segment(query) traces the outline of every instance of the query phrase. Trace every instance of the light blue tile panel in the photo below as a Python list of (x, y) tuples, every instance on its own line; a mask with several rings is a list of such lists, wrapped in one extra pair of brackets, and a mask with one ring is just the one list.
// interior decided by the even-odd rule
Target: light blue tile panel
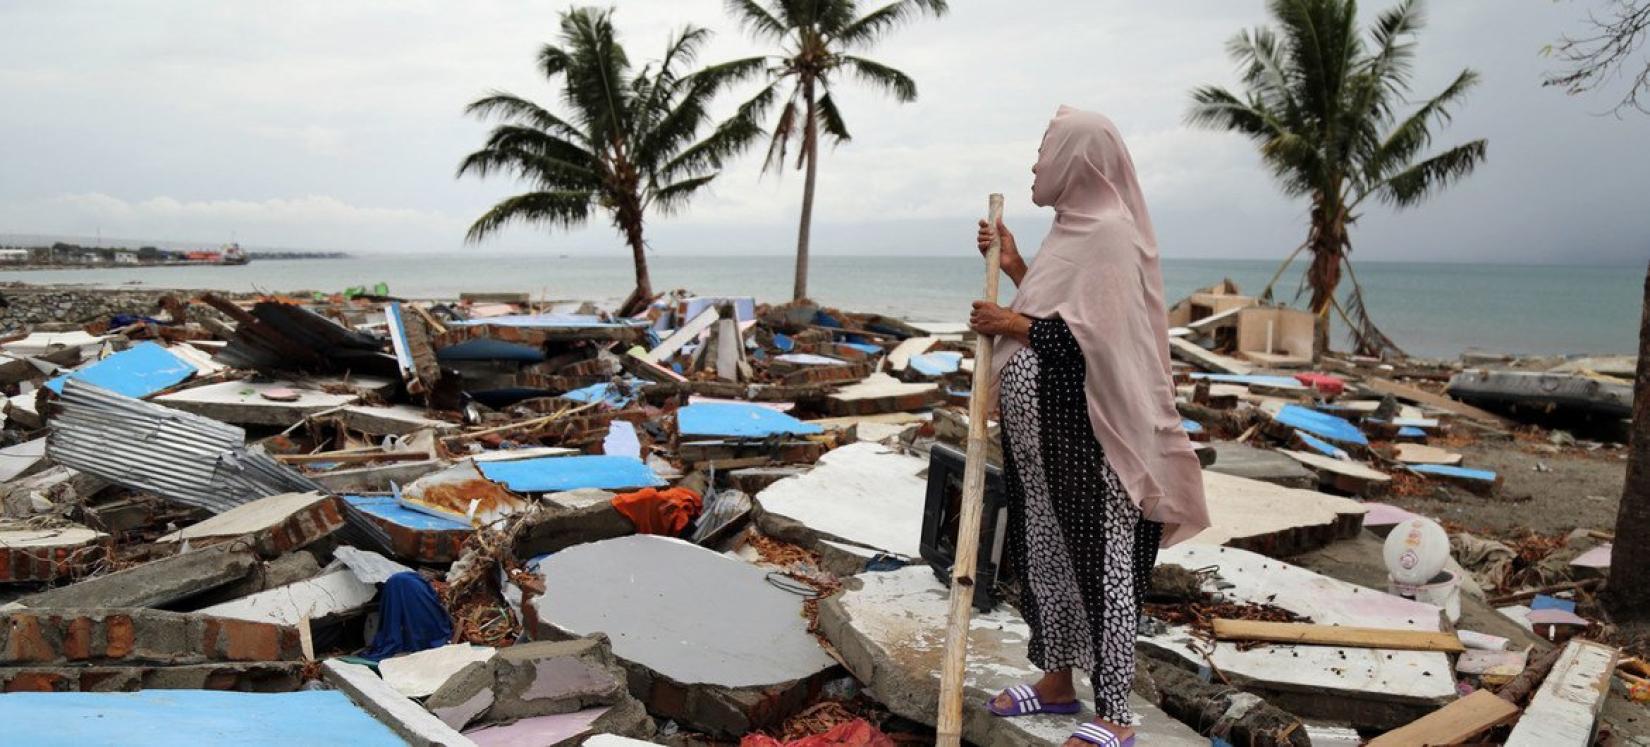
[(537, 458), (499, 462), (485, 462), (477, 465), (484, 476), (515, 491), (524, 493), (555, 492), (585, 488), (612, 490), (662, 486), (666, 484), (641, 460), (629, 457), (600, 455), (582, 455)]
[(962, 353), (942, 351), (909, 357), (908, 366), (921, 374), (927, 376), (938, 376), (958, 372), (963, 357)]
[(678, 432), (684, 438), (723, 437), (734, 438), (761, 438), (779, 435), (811, 435), (823, 433), (823, 428), (817, 425), (805, 423), (787, 414), (761, 406), (736, 403), (703, 403), (680, 408), (677, 412)]
[(1188, 419), (1183, 419), (1182, 422), (1183, 429), (1189, 434), (1196, 434), (1201, 433), (1205, 430), (1202, 424), (1196, 421)]
[(1307, 388), (1293, 377), (1283, 376), (1252, 375), (1216, 374), (1192, 373), (1191, 378), (1195, 380), (1207, 380), (1213, 383), (1241, 385), (1263, 385), (1277, 388), (1298, 389)]
[(1497, 479), (1497, 474), (1493, 471), (1442, 465), (1416, 465), (1409, 468), (1414, 471), (1426, 475), (1478, 481), (1492, 482)]
[(87, 747), (109, 745), (128, 747), (178, 747), (182, 745), (233, 745), (237, 747), (347, 747), (403, 747), (405, 742), (338, 691), (303, 691), (284, 693), (253, 693), (198, 690), (154, 690), (115, 693), (71, 692), (0, 694), (0, 723), (6, 724), (5, 743), (38, 747)]
[[(601, 401), (613, 408), (621, 408), (626, 406), (637, 399), (635, 394), (625, 394), (621, 388), (610, 383), (604, 382), (566, 392), (559, 397), (586, 404)], [(629, 384), (628, 389), (633, 392), (638, 391), (642, 380), (631, 378)]]
[(343, 496), (349, 504), (365, 513), (397, 525), (416, 530), (444, 531), (449, 530), (468, 530), (472, 528), (469, 524), (459, 521), (409, 509), (401, 505), (394, 496), (385, 495), (359, 496)]
[(197, 371), (195, 367), (154, 342), (145, 341), (77, 371), (51, 379), (44, 386), (61, 395), (64, 382), (71, 378), (129, 397), (141, 398), (154, 394), (184, 381)]
[(1368, 442), (1367, 437), (1355, 426), (1345, 419), (1296, 405), (1286, 405), (1273, 417), (1277, 422), (1333, 442), (1366, 446)]
[(1295, 435), (1310, 450), (1325, 456), (1340, 459), (1346, 459), (1350, 456), (1343, 450), (1304, 431), (1296, 430)]

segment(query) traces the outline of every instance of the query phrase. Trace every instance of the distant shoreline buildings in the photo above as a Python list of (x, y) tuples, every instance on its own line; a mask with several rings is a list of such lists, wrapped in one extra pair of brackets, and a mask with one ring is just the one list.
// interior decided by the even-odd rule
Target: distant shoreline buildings
[(135, 248), (119, 247), (85, 246), (66, 242), (56, 242), (48, 246), (0, 246), (0, 268), (9, 269), (38, 268), (72, 268), (140, 266), (199, 265), (245, 265), (256, 259), (343, 259), (350, 255), (339, 251), (308, 251), (272, 250), (249, 252), (232, 243), (217, 250), (169, 250), (151, 246)]

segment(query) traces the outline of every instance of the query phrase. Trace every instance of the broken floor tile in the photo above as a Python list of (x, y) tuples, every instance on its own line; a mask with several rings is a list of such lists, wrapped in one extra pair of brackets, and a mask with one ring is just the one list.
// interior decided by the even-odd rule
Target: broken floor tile
[[(949, 615), (949, 592), (928, 566), (913, 566), (892, 571), (864, 573), (850, 579), (845, 592), (822, 603), (819, 624), (851, 669), (878, 701), (900, 716), (933, 726), (938, 709), (941, 665)], [(1091, 711), (1079, 716), (1038, 716), (1008, 719), (991, 716), (982, 704), (1009, 685), (1035, 681), (1041, 674), (1027, 659), (1028, 626), (1009, 606), (1001, 605), (989, 613), (972, 616), (964, 699), (963, 737), (971, 744), (1022, 747), (1062, 744), (1080, 719), (1093, 718)], [(1131, 706), (1143, 719), (1136, 742), (1154, 747), (1205, 747), (1211, 742), (1140, 698), (1131, 694)], [(1079, 677), (1079, 697), (1087, 706), (1093, 702), (1083, 677)]]
[(824, 432), (820, 426), (803, 422), (786, 414), (758, 405), (738, 403), (706, 403), (686, 406), (676, 410), (678, 433), (683, 438), (765, 438), (784, 435), (814, 435)]
[(463, 735), (481, 747), (539, 747), (572, 744), (577, 737), (588, 734), (598, 727), (598, 723), (611, 711), (611, 707), (604, 706), (570, 713), (526, 718), (506, 724), (487, 724), (466, 731)]
[(735, 735), (776, 723), (804, 705), (809, 685), (835, 664), (809, 633), (801, 613), (802, 598), (769, 584), (765, 570), (680, 540), (646, 535), (617, 538), (576, 546), (549, 556), (540, 566), (547, 591), (533, 600), (541, 637), (583, 636), (601, 632), (611, 637), (613, 654), (630, 669), (632, 692), (646, 703), (650, 712), (714, 734)]
[(393, 657), (379, 661), (379, 672), (382, 679), (398, 692), (408, 697), (423, 698), (436, 692), (452, 677), (471, 663), (485, 662), (495, 656), (497, 649), (469, 644), (452, 644)]
[(347, 568), (198, 610), (202, 614), (295, 626), (306, 616), (312, 621), (338, 614), (346, 614), (360, 610), (377, 596), (376, 586), (362, 583)]
[(585, 455), (482, 463), (477, 466), (488, 479), (501, 483), (513, 491), (525, 493), (557, 492), (585, 488), (623, 491), (648, 487), (661, 487), (666, 484), (639, 459), (619, 456)]
[(1214, 463), (1207, 470), (1224, 474), (1272, 483), (1284, 487), (1304, 489), (1315, 489), (1318, 485), (1317, 475), (1300, 464), (1275, 450), (1258, 448), (1231, 441), (1215, 441), (1210, 444), (1217, 456)]
[(458, 519), (435, 515), (431, 512), (411, 510), (391, 496), (385, 495), (365, 496), (345, 495), (340, 498), (347, 502), (384, 530), (391, 539), (390, 551), (397, 557), (409, 561), (435, 564), (452, 562), (460, 556), (463, 543), (474, 531), (469, 524)]
[[(291, 381), (257, 382), (234, 380), (187, 389), (155, 398), (155, 402), (165, 406), (228, 423), (243, 425), (289, 426), (311, 415), (358, 403), (362, 398), (355, 394), (335, 394)], [(278, 394), (278, 390), (289, 390), (298, 395), (296, 400), (280, 401), (268, 397)]]
[[(1301, 717), (1335, 721), (1373, 729), (1394, 729), (1454, 700), (1456, 694), (1449, 656), (1436, 652), (1345, 648), (1325, 646), (1265, 646), (1242, 651), (1232, 642), (1215, 643), (1211, 660), (1234, 685), (1257, 692), (1274, 704)], [(1310, 618), (1315, 624), (1432, 631), (1441, 630), (1441, 608), (1340, 581), (1278, 560), (1238, 549), (1186, 543), (1161, 551), (1158, 562), (1192, 568), (1219, 566), (1220, 579), (1233, 587), (1220, 590), (1235, 601), (1273, 604)], [(1184, 627), (1173, 627), (1162, 633), (1139, 638), (1139, 645), (1160, 655), (1172, 656), (1191, 669), (1206, 665), (1203, 642), (1191, 636)]]
[(939, 385), (930, 383), (907, 383), (901, 382), (886, 374), (879, 373), (872, 375), (863, 381), (843, 387), (826, 398), (826, 408), (832, 415), (843, 416), (917, 410), (938, 403), (943, 397)]
[(194, 365), (169, 351), (157, 343), (145, 341), (82, 368), (46, 381), (44, 387), (60, 395), (65, 381), (71, 378), (89, 383), (121, 395), (141, 399), (176, 385), (196, 374), (198, 370)]
[(1273, 484), (1204, 470), (1203, 479), (1212, 526), (1189, 540), (1194, 543), (1237, 547), (1275, 556), (1285, 556), (1321, 547), (1339, 539), (1352, 537), (1358, 533), (1366, 509), (1359, 502), (1314, 491), (1285, 488)]

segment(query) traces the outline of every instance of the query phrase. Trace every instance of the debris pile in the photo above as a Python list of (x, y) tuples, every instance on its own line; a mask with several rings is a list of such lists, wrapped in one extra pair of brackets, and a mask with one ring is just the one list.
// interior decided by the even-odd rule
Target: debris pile
[[(253, 715), (296, 708), (361, 744), (576, 744), (597, 734), (675, 744), (904, 744), (932, 740), (957, 489), (952, 483), (974, 365), (965, 327), (676, 291), (635, 317), (617, 317), (585, 302), (536, 302), (524, 294), (469, 294), (448, 302), (398, 299), (381, 292), (343, 297), (175, 297), (154, 317), (104, 316), (0, 339), (5, 425), (0, 437), (1, 712), (117, 709), (112, 693), (175, 689), (190, 695), (142, 702), (152, 720), (199, 718), (221, 692), (269, 699), (233, 707)], [(1311, 319), (1243, 297), (1230, 283), (1196, 294), (1170, 311), (1183, 425), (1198, 443), (1215, 527), (1162, 555), (1139, 634), (1141, 741), (1161, 745), (1209, 744), (1211, 737), (1279, 745), (1428, 727), (1432, 718), (1466, 709), (1478, 735), (1509, 724), (1560, 745), (1546, 721), (1574, 720), (1547, 692), (1617, 668), (1592, 599), (1610, 546), (1594, 535), (1511, 535), (1450, 525), (1448, 583), (1400, 584), (1378, 566), (1382, 542), (1405, 542), (1416, 514), (1395, 504), (1459, 494), (1492, 501), (1507, 491), (1505, 476), (1477, 462), (1483, 443), (1533, 448), (1531, 427), (1445, 396), (1446, 368), (1311, 355)], [(1026, 623), (1000, 602), (975, 623), (970, 703), (1036, 675), (1025, 656)], [(1046, 717), (968, 720), (966, 737), (975, 744), (1059, 744), (1072, 724)], [(981, 547), (996, 599), (1013, 599), (1019, 573), (990, 533)], [(1310, 557), (1374, 557), (1378, 574), (1311, 564)], [(1490, 379), (1463, 378), (1449, 390), (1491, 408)], [(268, 717), (260, 726), (301, 744), (310, 725)], [(1650, 668), (1628, 664), (1618, 679), (1650, 698)], [(1462, 692), (1501, 689), (1503, 708)], [(1541, 658), (1553, 659), (1544, 680), (1529, 676)], [(986, 529), (1001, 526), (999, 494)]]

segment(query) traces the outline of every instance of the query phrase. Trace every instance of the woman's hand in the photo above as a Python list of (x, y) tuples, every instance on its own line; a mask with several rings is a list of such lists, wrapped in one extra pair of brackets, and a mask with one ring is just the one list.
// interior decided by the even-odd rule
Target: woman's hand
[[(1000, 257), (1001, 268), (1018, 287), (1028, 267), (1017, 250), (1017, 243), (1014, 236), (999, 218), (997, 225), (997, 232), (1002, 238)], [(993, 236), (988, 222), (983, 219), (978, 222), (977, 246), (983, 256), (988, 253)]]
[(1017, 339), (1023, 343), (1028, 342), (1031, 326), (1031, 319), (991, 302), (975, 300), (968, 324), (976, 333), (997, 336), (1007, 336)]

